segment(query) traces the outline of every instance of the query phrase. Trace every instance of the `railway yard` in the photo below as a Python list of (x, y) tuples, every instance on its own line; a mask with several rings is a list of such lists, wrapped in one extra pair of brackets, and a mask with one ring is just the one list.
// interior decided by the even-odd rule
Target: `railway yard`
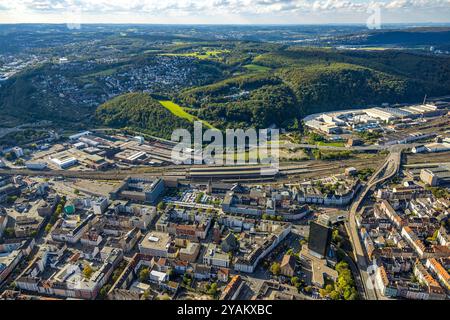
[(114, 170), (100, 172), (65, 170), (38, 171), (26, 169), (13, 169), (3, 170), (1, 174), (14, 175), (34, 176), (51, 177), (59, 177), (94, 180), (121, 180), (129, 176), (134, 177), (154, 177), (158, 176), (178, 178), (181, 181), (205, 181), (214, 180), (230, 182), (259, 182), (263, 181), (288, 182), (293, 179), (306, 179), (311, 177), (326, 176), (336, 174), (340, 172), (347, 167), (354, 167), (358, 169), (370, 168), (374, 169), (383, 162), (384, 156), (376, 154), (368, 157), (357, 158), (340, 161), (304, 161), (300, 163), (289, 162), (280, 164), (279, 173), (267, 176), (261, 175), (262, 169), (266, 168), (261, 166), (249, 167), (217, 167), (197, 166), (193, 167), (187, 166), (173, 166), (150, 168), (152, 167), (139, 167), (130, 169)]

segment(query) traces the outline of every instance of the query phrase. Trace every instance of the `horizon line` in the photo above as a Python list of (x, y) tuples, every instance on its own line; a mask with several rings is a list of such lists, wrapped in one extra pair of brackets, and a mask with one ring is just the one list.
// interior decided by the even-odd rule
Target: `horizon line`
[[(159, 26), (174, 26), (178, 25), (183, 26), (183, 25), (208, 26), (315, 26), (319, 25), (330, 26), (364, 26), (367, 24), (363, 22), (344, 22), (312, 23), (155, 23), (147, 22), (149, 23), (117, 22), (80, 22), (79, 25), (125, 25), (146, 26), (150, 25)], [(72, 22), (5, 22), (7, 23), (0, 22), (0, 26), (9, 25), (66, 25)], [(413, 24), (424, 25), (450, 25), (450, 21), (446, 22), (422, 22), (413, 21), (409, 22), (390, 22), (382, 24), (382, 26), (397, 25), (409, 25)]]

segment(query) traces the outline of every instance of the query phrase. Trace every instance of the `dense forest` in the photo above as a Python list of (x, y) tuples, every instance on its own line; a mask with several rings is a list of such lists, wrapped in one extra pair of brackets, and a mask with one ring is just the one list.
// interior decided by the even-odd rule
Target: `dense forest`
[[(26, 68), (6, 81), (0, 82), (0, 126), (13, 126), (38, 120), (51, 120), (58, 127), (67, 126), (73, 129), (101, 124), (117, 127), (133, 127), (147, 130), (152, 134), (166, 137), (174, 127), (191, 127), (192, 123), (160, 105), (153, 97), (176, 103), (184, 111), (220, 129), (252, 127), (263, 128), (274, 125), (288, 130), (297, 128), (304, 115), (335, 110), (378, 106), (384, 103), (420, 103), (425, 95), (434, 97), (450, 94), (450, 55), (436, 55), (427, 50), (385, 47), (348, 50), (339, 46), (332, 47), (292, 45), (288, 42), (273, 43), (242, 40), (209, 40), (189, 38), (180, 39), (176, 34), (168, 36), (158, 31), (150, 35), (140, 31), (99, 34), (93, 26), (92, 33), (80, 35), (80, 43), (76, 45), (66, 44), (68, 35), (63, 34), (50, 46), (41, 47), (38, 40), (29, 49), (43, 61)], [(423, 42), (428, 35), (430, 41), (446, 33), (420, 29), (370, 33), (370, 37), (397, 37), (399, 33), (408, 33), (408, 39), (416, 37)], [(343, 44), (355, 34), (350, 34), (345, 38), (333, 37)], [(21, 34), (22, 38), (34, 39), (31, 33)], [(60, 63), (60, 57), (68, 57), (65, 63)], [(25, 60), (31, 55), (25, 52)], [(202, 33), (194, 30), (197, 37)]]
[(333, 110), (357, 108), (380, 105), (384, 103), (419, 103), (425, 95), (436, 96), (450, 93), (450, 57), (437, 57), (391, 50), (375, 52), (354, 52), (326, 49), (293, 47), (260, 55), (254, 58), (253, 63), (270, 68), (270, 71), (235, 77), (209, 85), (186, 90), (175, 96), (181, 105), (197, 108), (197, 116), (213, 123), (217, 126), (268, 126), (273, 124), (287, 128), (294, 118), (298, 119), (308, 114)]
[(340, 43), (359, 45), (438, 45), (448, 44), (448, 40), (450, 37), (450, 29), (447, 27), (436, 27), (432, 28), (428, 27), (419, 27), (415, 28), (411, 28), (404, 30), (375, 30), (366, 34), (363, 36), (357, 34), (341, 36), (336, 39)]
[(180, 128), (191, 129), (191, 123), (181, 118), (175, 116), (149, 95), (145, 93), (130, 93), (122, 95), (111, 100), (100, 106), (96, 112), (96, 119), (100, 124), (115, 128), (122, 128), (127, 127), (138, 130), (143, 131), (148, 134), (158, 136), (163, 138), (170, 139), (173, 130)]
[[(432, 57), (426, 55), (389, 50), (378, 52), (351, 52), (327, 49), (290, 47), (256, 55), (251, 63), (266, 67), (260, 72), (239, 72), (233, 76), (206, 86), (198, 86), (177, 92), (170, 96), (175, 101), (188, 109), (190, 113), (211, 123), (218, 128), (253, 127), (262, 128), (274, 125), (289, 129), (305, 115), (320, 112), (380, 105), (384, 103), (412, 103), (421, 101), (425, 95), (442, 95), (450, 93), (450, 58)], [(129, 109), (130, 115), (135, 111)]]

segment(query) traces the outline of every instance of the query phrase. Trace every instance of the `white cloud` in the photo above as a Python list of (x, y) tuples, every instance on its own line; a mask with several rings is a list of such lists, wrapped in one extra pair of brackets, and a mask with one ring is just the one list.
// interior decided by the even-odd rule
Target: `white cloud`
[(0, 13), (7, 11), (28, 14), (38, 13), (43, 14), (64, 14), (75, 9), (83, 13), (100, 16), (104, 14), (131, 15), (176, 16), (228, 16), (233, 15), (249, 16), (294, 15), (320, 14), (324, 12), (331, 13), (364, 13), (375, 5), (386, 11), (399, 11), (407, 9), (414, 10), (418, 12), (425, 10), (438, 12), (442, 9), (450, 11), (450, 0), (0, 0)]
[(450, 0), (391, 0), (393, 1), (388, 1), (384, 6), (385, 8), (390, 9), (397, 9), (418, 8), (440, 8), (449, 7), (450, 5)]

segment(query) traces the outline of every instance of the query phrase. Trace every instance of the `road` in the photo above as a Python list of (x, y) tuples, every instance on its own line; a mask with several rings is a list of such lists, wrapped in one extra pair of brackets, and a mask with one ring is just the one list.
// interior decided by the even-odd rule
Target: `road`
[(350, 210), (348, 222), (346, 225), (353, 248), (354, 258), (358, 268), (362, 285), (364, 288), (365, 294), (365, 298), (369, 300), (377, 300), (378, 298), (376, 290), (368, 271), (368, 264), (363, 244), (359, 235), (359, 230), (356, 221), (356, 216), (360, 209), (367, 195), (375, 188), (393, 177), (399, 172), (401, 164), (401, 155), (406, 146), (395, 146), (390, 148), (390, 153), (385, 162), (371, 178), (367, 184), (361, 191), (354, 201)]

